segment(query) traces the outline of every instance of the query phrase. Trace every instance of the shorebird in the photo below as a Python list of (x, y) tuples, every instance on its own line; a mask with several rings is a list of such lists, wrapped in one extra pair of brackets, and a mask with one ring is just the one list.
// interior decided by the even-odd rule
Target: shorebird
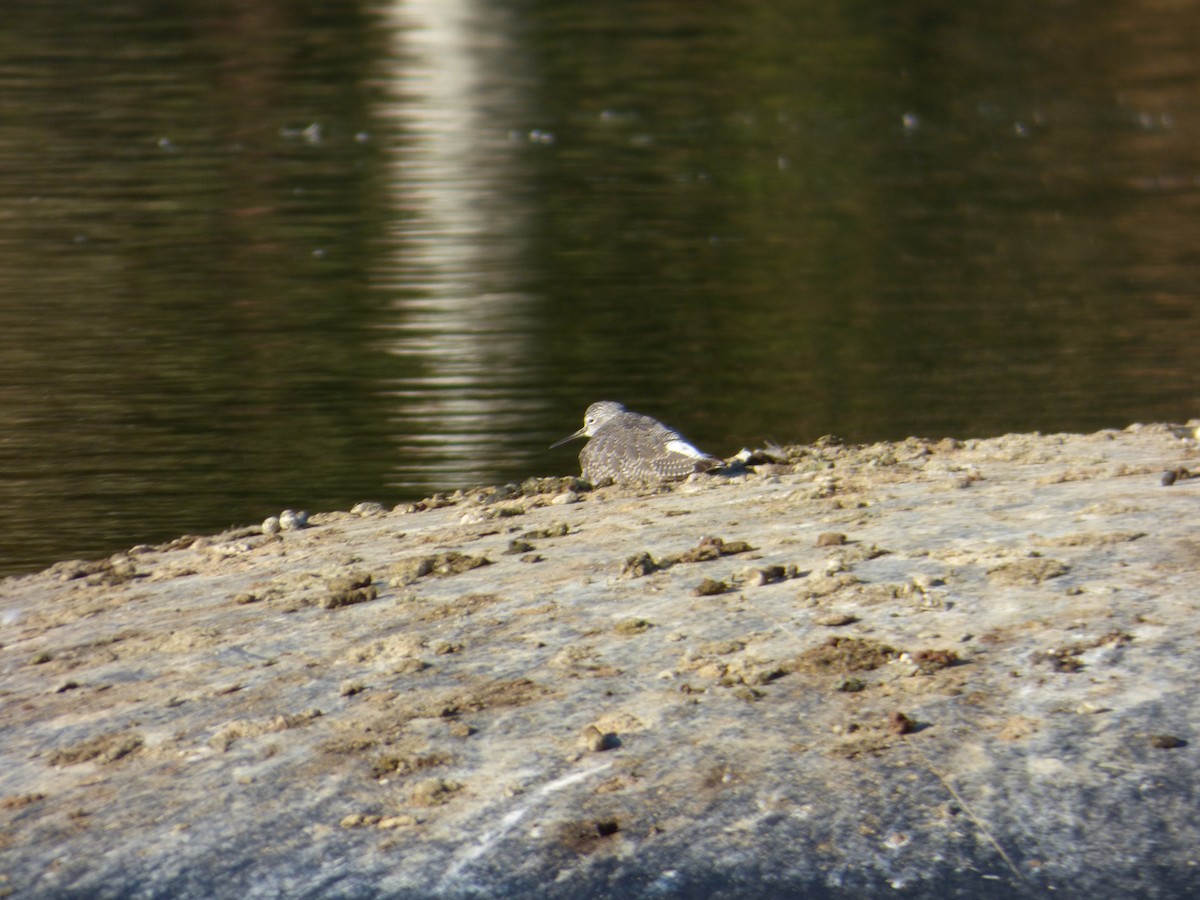
[(586, 409), (583, 427), (571, 435), (553, 444), (551, 449), (573, 439), (583, 437), (590, 438), (579, 453), (583, 478), (595, 484), (607, 482), (640, 482), (678, 479), (722, 465), (723, 461), (698, 449), (676, 431), (651, 417), (627, 410), (622, 404), (611, 401), (601, 401), (592, 404)]

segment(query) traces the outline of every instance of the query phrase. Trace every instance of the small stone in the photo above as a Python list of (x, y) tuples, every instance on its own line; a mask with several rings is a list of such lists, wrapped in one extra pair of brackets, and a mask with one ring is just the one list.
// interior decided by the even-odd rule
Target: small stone
[(956, 652), (952, 650), (922, 650), (912, 654), (911, 658), (921, 674), (930, 674), (955, 665), (960, 661)]
[(675, 557), (675, 562), (685, 563), (698, 562), (716, 559), (723, 556), (748, 552), (754, 549), (750, 544), (744, 541), (734, 541), (726, 542), (721, 537), (705, 536), (696, 547), (687, 550)]
[(729, 590), (729, 585), (724, 581), (705, 577), (693, 592), (697, 596), (712, 596), (722, 594)]
[(433, 559), (431, 573), (436, 577), (449, 577), (472, 569), (491, 564), (490, 560), (483, 557), (476, 557), (452, 551), (438, 555)]
[(847, 538), (845, 534), (829, 532), (825, 532), (818, 535), (816, 542), (816, 547), (837, 546), (846, 544)]
[(898, 736), (913, 733), (916, 729), (916, 724), (913, 720), (903, 713), (898, 711), (894, 711), (888, 714), (887, 729), (888, 734)]
[(414, 787), (410, 799), (411, 805), (423, 807), (434, 807), (443, 805), (451, 800), (455, 794), (461, 790), (463, 786), (459, 783), (438, 778), (432, 778), (419, 783)]
[(405, 814), (403, 815), (389, 816), (381, 818), (375, 823), (377, 828), (386, 830), (404, 827), (409, 827), (418, 824), (418, 819), (411, 815)]
[(403, 587), (427, 575), (440, 578), (453, 576), (492, 563), (487, 558), (471, 556), (452, 551), (429, 556), (413, 557), (393, 564), (388, 568), (389, 582), (393, 587)]
[(652, 573), (662, 568), (659, 563), (654, 560), (649, 553), (644, 551), (627, 558), (623, 565), (621, 575), (632, 578), (642, 577)]
[(349, 591), (332, 593), (321, 600), (320, 604), (321, 608), (332, 610), (375, 600), (378, 594), (374, 585), (365, 588)]
[(720, 556), (731, 555), (749, 552), (755, 549), (748, 542), (740, 540), (724, 541), (718, 538), (713, 540), (719, 541)]
[(653, 627), (652, 623), (640, 618), (632, 618), (621, 621), (614, 626), (614, 633), (621, 635), (630, 635), (639, 634)]
[(363, 573), (359, 572), (332, 578), (328, 581), (328, 586), (331, 591), (346, 591), (366, 587), (372, 584), (373, 578), (369, 573)]
[(841, 613), (832, 613), (814, 618), (814, 623), (820, 625), (828, 627), (837, 627), (852, 624), (859, 621), (858, 617), (851, 614)]
[(359, 813), (354, 813), (346, 816), (341, 819), (339, 823), (340, 827), (347, 829), (350, 828), (374, 825), (381, 821), (382, 817), (378, 815)]
[(411, 674), (422, 671), (430, 667), (430, 664), (418, 658), (407, 658), (398, 661), (390, 666), (389, 671), (393, 674), (403, 675), (406, 674)]
[(757, 587), (782, 581), (787, 577), (787, 570), (784, 566), (776, 565), (762, 567), (742, 569), (738, 574), (738, 580), (749, 586)]
[(614, 748), (620, 744), (615, 734), (604, 732), (593, 724), (587, 726), (582, 732), (582, 739), (589, 752), (603, 752)]
[(279, 518), (275, 516), (269, 516), (263, 522), (261, 528), (263, 534), (271, 535), (279, 533), (281, 526)]
[(1177, 736), (1169, 734), (1156, 734), (1150, 736), (1148, 741), (1150, 746), (1155, 749), (1175, 749), (1181, 747), (1186, 746), (1187, 741)]
[(573, 504), (579, 502), (579, 495), (574, 491), (568, 491), (557, 495), (550, 501), (552, 505), (562, 505)]
[(295, 530), (299, 530), (307, 527), (308, 515), (307, 511), (296, 511), (288, 509), (283, 511), (279, 516), (278, 520), (280, 529), (284, 531)]
[(372, 576), (367, 573), (356, 573), (330, 579), (328, 583), (329, 594), (321, 599), (320, 606), (325, 609), (336, 609), (374, 600), (377, 596), (377, 590), (372, 581)]
[(364, 517), (380, 515), (386, 513), (387, 511), (383, 504), (373, 501), (364, 501), (354, 505), (350, 510), (351, 514), (360, 517)]

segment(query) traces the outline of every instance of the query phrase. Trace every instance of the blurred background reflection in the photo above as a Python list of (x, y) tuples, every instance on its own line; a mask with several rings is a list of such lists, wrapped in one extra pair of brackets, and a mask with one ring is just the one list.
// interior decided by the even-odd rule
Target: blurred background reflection
[(578, 427), (588, 402), (612, 398), (670, 422), (711, 453), (836, 433), (851, 441), (1093, 429), (1196, 415), (1200, 182), (1200, 8), (1174, 1), (1106, 5), (900, 1), (879, 9), (846, 2), (560, 4), (536, 0), (263, 0), (259, 2), (11, 0), (0, 46), (0, 574), (260, 519), (285, 507), (334, 510), (368, 498), (391, 503), (465, 486), (576, 472), (578, 447), (545, 448)]

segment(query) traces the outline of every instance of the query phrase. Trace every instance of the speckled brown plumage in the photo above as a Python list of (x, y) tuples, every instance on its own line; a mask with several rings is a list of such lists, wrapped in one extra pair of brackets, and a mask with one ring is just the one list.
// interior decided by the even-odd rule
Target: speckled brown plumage
[(627, 410), (623, 405), (612, 401), (602, 401), (589, 405), (581, 429), (553, 446), (578, 437), (591, 438), (581, 451), (580, 456), (583, 477), (594, 484), (609, 482), (647, 482), (677, 479), (721, 465), (722, 461), (697, 449), (679, 433), (651, 417)]

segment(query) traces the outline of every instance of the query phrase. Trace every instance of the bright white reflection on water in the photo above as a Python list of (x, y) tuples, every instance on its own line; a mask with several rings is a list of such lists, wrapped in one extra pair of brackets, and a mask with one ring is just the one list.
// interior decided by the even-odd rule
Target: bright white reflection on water
[(388, 351), (404, 360), (403, 374), (386, 388), (395, 401), (393, 412), (399, 453), (393, 486), (435, 491), (477, 483), (495, 468), (495, 459), (519, 453), (522, 420), (542, 408), (542, 396), (530, 382), (531, 297), (520, 286), (530, 210), (522, 204), (521, 171), (512, 129), (526, 103), (518, 48), (511, 42), (505, 15), (474, 0), (416, 0), (394, 5), (390, 13), (394, 46), (377, 115), (395, 126), (395, 138), (387, 148), (395, 217), (387, 231), (384, 263), (373, 275), (373, 286), (390, 294), (395, 314), (386, 339)]

